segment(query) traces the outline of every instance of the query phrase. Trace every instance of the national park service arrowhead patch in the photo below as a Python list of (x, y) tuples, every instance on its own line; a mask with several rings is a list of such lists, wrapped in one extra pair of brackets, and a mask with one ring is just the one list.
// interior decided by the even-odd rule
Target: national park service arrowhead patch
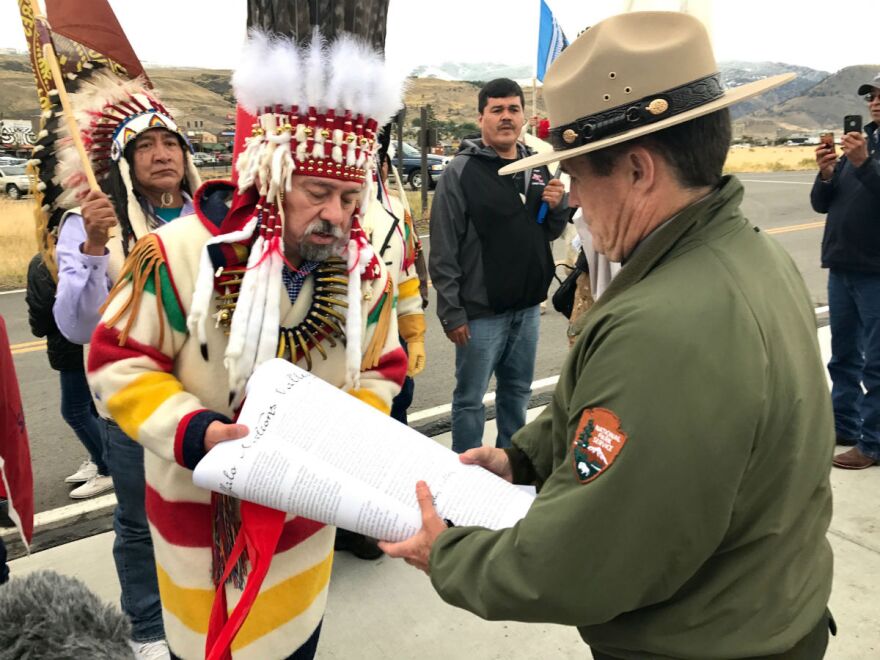
[(588, 483), (608, 469), (617, 457), (626, 442), (627, 437), (620, 428), (620, 421), (616, 415), (609, 410), (601, 408), (583, 410), (573, 442), (573, 466), (578, 480), (582, 483)]

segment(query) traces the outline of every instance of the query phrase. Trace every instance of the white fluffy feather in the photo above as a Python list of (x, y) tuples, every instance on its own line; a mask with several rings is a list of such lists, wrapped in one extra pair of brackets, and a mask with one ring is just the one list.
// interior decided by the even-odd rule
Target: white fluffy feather
[[(323, 112), (327, 107), (325, 98), (327, 73), (326, 60), (326, 42), (316, 26), (313, 33), (311, 42), (303, 56), (304, 60), (303, 73), (304, 77), (305, 105), (316, 108), (319, 112)], [(305, 114), (306, 108), (302, 108), (301, 113)]]
[(332, 107), (338, 111), (352, 110), (375, 119), (381, 127), (400, 108), (406, 72), (399, 66), (392, 70), (384, 64), (381, 56), (359, 39), (344, 33), (328, 45), (316, 28), (309, 45), (299, 49), (289, 40), (273, 38), (261, 31), (251, 30), (239, 64), (233, 76), (233, 86), (238, 103), (254, 115), (267, 106), (279, 104), (285, 106), (298, 105), (303, 115), (310, 105), (322, 111)]
[[(241, 58), (232, 78), (232, 83), (237, 101), (245, 110), (252, 114), (258, 114), (264, 107), (274, 104), (278, 96), (275, 86), (279, 71), (266, 65), (271, 56), (272, 46), (272, 40), (267, 34), (259, 30), (253, 29), (249, 31), (248, 40), (242, 51)], [(298, 69), (291, 71), (292, 76)]]

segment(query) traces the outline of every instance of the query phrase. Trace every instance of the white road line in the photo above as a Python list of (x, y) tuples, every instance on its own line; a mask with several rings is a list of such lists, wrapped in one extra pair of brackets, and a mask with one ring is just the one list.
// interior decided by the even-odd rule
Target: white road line
[[(425, 419), (451, 412), (451, 403), (449, 403), (417, 411), (406, 416), (409, 423), (418, 422)], [(558, 381), (558, 375), (531, 382), (531, 388), (533, 391), (556, 385)], [(489, 392), (484, 396), (482, 400), (484, 404), (494, 402), (495, 398), (495, 392)], [(820, 315), (828, 311), (828, 306), (817, 307), (814, 311), (816, 316)]]
[[(418, 411), (407, 415), (407, 419), (410, 423), (451, 412), (451, 403), (449, 403)], [(547, 378), (535, 381), (531, 385), (532, 391), (556, 385), (559, 376), (553, 376)], [(484, 404), (490, 403), (495, 400), (495, 392), (489, 392), (484, 396), (482, 400)]]
[(751, 179), (747, 179), (739, 178), (739, 181), (743, 182), (784, 184), (797, 185), (806, 185), (811, 186), (813, 185), (813, 181), (808, 182), (790, 181), (775, 180)]
[(15, 289), (17, 290), (4, 291), (0, 291), (0, 295), (4, 295), (20, 293), (25, 293), (27, 289)]
[(116, 505), (116, 495), (111, 493), (111, 494), (93, 498), (54, 509), (35, 514), (34, 519), (34, 527), (35, 529), (56, 523), (60, 521), (72, 519), (91, 512)]

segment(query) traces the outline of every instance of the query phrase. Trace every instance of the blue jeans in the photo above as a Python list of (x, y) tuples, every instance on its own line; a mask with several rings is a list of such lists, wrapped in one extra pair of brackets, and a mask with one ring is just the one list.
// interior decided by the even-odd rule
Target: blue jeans
[(458, 453), (481, 446), (485, 420), (485, 408), (482, 401), (493, 373), (496, 377), (496, 420), (497, 430), (496, 447), (509, 447), (512, 435), (524, 425), (533, 376), (540, 321), (540, 311), (537, 305), (523, 310), (507, 312), (489, 317), (469, 320), (470, 341), (464, 346), (456, 346), (456, 383), (452, 404), (452, 449)]
[[(393, 398), (391, 407), (390, 416), (403, 424), (407, 425), (407, 411), (412, 403), (414, 392), (414, 379), (409, 376), (406, 376), (400, 392)], [(407, 342), (401, 337), (399, 337), (400, 344), (408, 356)]]
[(827, 366), (832, 382), (832, 400), (834, 411), (836, 433), (838, 437), (857, 440), (859, 450), (868, 457), (880, 460), (880, 275), (831, 269), (829, 273), (828, 286), (832, 357)]
[(121, 590), (121, 608), (132, 622), (132, 639), (139, 642), (154, 641), (165, 637), (152, 541), (145, 511), (145, 487), (143, 447), (132, 440), (112, 421), (102, 420), (105, 431), (105, 456), (114, 485), (117, 503), (114, 515), (115, 538), (113, 548), (113, 554)]
[(103, 436), (100, 419), (96, 411), (84, 371), (78, 370), (59, 370), (61, 393), (61, 413), (62, 417), (75, 434), (87, 451), (91, 460), (97, 467), (99, 474), (105, 476), (109, 474), (104, 458), (103, 444)]

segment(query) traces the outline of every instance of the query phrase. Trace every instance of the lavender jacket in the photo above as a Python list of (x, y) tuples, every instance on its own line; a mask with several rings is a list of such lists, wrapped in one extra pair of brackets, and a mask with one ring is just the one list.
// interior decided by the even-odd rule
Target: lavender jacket
[[(108, 275), (109, 249), (101, 256), (93, 256), (82, 253), (81, 248), (87, 237), (82, 216), (75, 213), (69, 213), (63, 223), (56, 247), (56, 259), (58, 266), (58, 284), (53, 312), (57, 326), (66, 339), (77, 344), (88, 344), (101, 316), (99, 310), (106, 298), (113, 283)], [(192, 214), (194, 210), (192, 200), (184, 195), (184, 203), (180, 216)]]

